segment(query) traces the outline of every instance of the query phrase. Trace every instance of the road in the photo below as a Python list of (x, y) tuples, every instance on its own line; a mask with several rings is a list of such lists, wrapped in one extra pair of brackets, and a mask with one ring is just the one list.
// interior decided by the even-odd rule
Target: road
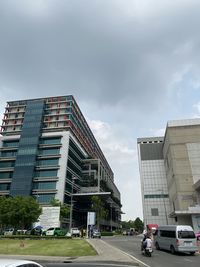
[[(131, 265), (121, 264), (103, 263), (95, 263), (88, 262), (84, 263), (53, 263), (43, 264), (44, 267), (130, 267), (132, 267), (131, 266)], [(132, 266), (133, 267), (134, 267), (136, 266)]]
[(189, 267), (194, 267), (199, 266), (200, 259), (200, 255), (197, 253), (193, 256), (186, 254), (177, 254), (173, 255), (169, 252), (163, 251), (158, 251), (154, 249), (154, 251), (151, 258), (143, 256), (140, 251), (141, 237), (129, 236), (116, 236), (114, 237), (104, 237), (103, 240), (109, 244), (127, 253), (136, 258), (139, 260), (140, 266), (153, 267), (186, 267), (191, 266)]

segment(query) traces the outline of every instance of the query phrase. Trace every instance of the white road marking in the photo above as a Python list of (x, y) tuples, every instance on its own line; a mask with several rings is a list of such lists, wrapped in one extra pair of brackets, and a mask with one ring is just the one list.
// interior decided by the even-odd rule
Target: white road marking
[(127, 252), (122, 251), (123, 253), (133, 259), (139, 263), (140, 263), (145, 266), (147, 267), (151, 267), (152, 266), (148, 265), (145, 263), (141, 261), (135, 257), (130, 254), (126, 253)]

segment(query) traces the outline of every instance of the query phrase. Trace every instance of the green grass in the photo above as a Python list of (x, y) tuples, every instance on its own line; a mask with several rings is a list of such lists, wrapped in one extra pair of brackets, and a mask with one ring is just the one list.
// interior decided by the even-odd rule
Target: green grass
[(96, 255), (96, 251), (89, 245), (87, 241), (79, 239), (55, 240), (57, 239), (51, 240), (25, 240), (5, 239), (1, 239), (0, 242), (0, 254), (21, 255), (32, 255), (55, 256), (61, 256), (72, 257)]

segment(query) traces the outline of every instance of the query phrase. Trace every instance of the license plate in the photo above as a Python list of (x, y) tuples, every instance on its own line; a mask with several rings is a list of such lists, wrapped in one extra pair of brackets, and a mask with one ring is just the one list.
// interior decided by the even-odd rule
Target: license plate
[(185, 242), (185, 244), (184, 242), (185, 246), (192, 246), (192, 242)]

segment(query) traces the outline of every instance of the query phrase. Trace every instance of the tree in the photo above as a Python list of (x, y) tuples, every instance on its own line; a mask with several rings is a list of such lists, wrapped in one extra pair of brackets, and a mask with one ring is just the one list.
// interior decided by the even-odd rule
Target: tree
[(10, 225), (14, 227), (15, 228), (26, 229), (24, 228), (30, 227), (30, 225), (38, 220), (38, 218), (42, 212), (42, 210), (38, 203), (33, 197), (29, 196), (17, 196), (15, 197), (1, 197), (0, 200), (0, 220), (2, 225)]
[(123, 230), (124, 229), (126, 229), (135, 228), (134, 221), (130, 220), (128, 221), (123, 221), (121, 222)]
[(69, 212), (70, 214), (70, 209), (68, 205), (66, 204), (61, 204), (61, 203), (58, 199), (54, 199), (49, 203), (53, 206), (60, 206), (60, 220), (61, 220), (68, 217)]
[(137, 217), (134, 222), (134, 227), (137, 231), (142, 232), (144, 228), (144, 223), (139, 219), (141, 218)]
[(103, 202), (99, 196), (92, 196), (91, 200), (92, 202), (92, 206), (93, 210), (97, 213), (96, 214), (97, 227), (100, 228), (100, 220), (105, 218), (107, 215), (107, 210), (106, 210)]

